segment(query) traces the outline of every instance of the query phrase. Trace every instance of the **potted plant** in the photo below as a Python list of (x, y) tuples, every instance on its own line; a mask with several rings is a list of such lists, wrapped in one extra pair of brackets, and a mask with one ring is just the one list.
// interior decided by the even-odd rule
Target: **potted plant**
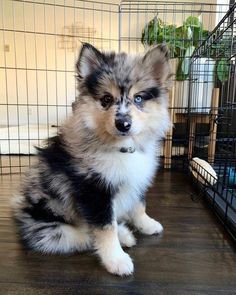
[[(159, 18), (156, 15), (152, 20), (147, 23), (142, 31), (141, 43), (142, 42), (144, 46), (161, 43), (165, 43), (169, 47), (171, 58), (175, 60), (175, 74), (176, 79), (175, 88), (175, 98), (174, 107), (178, 109), (178, 112), (184, 112), (188, 106), (189, 90), (189, 75), (193, 80), (191, 87), (192, 91), (190, 94), (191, 98), (190, 106), (194, 111), (203, 112), (209, 112), (211, 105), (211, 94), (214, 87), (215, 73), (219, 81), (224, 82), (227, 80), (229, 67), (228, 62), (225, 56), (225, 40), (221, 40), (221, 42), (213, 43), (210, 47), (210, 49), (194, 61), (191, 67), (191, 71), (189, 74), (190, 64), (190, 59), (195, 50), (211, 35), (211, 32), (203, 28), (202, 22), (200, 21), (199, 17), (194, 16), (190, 16), (184, 21), (182, 26), (178, 26), (171, 24), (166, 24)], [(219, 30), (215, 32), (218, 34)]]

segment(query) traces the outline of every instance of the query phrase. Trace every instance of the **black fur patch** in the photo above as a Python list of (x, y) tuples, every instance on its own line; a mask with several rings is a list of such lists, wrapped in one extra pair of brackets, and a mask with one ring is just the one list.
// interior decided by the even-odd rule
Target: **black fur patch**
[(98, 95), (99, 80), (103, 74), (103, 70), (101, 69), (99, 69), (95, 71), (87, 77), (86, 76), (85, 83), (86, 89), (93, 97)]
[[(114, 66), (115, 64), (114, 60), (115, 58), (115, 53), (113, 52), (107, 54), (101, 53), (99, 52), (95, 49), (97, 53), (97, 58), (98, 56), (100, 66), (96, 69), (91, 72), (85, 79), (84, 84), (86, 88), (86, 91), (93, 96), (93, 97), (98, 98), (99, 81), (103, 75), (107, 75), (108, 76), (112, 73), (111, 70)], [(86, 46), (90, 46), (89, 44)]]
[(37, 203), (35, 204), (31, 207), (27, 207), (22, 210), (35, 220), (37, 221), (50, 222), (58, 222), (67, 223), (65, 219), (62, 217), (54, 214), (52, 210), (51, 209), (47, 207), (47, 201), (43, 199), (42, 199)]
[(121, 103), (123, 102), (124, 98), (125, 91), (125, 87), (123, 85), (119, 87), (120, 89)]
[(150, 100), (148, 99), (158, 98), (160, 94), (160, 92), (159, 88), (155, 87), (151, 87), (153, 88), (149, 88), (135, 95), (138, 96), (136, 95), (141, 95), (144, 100)]
[(115, 192), (115, 188), (111, 186), (107, 186), (100, 175), (93, 173), (88, 179), (87, 175), (81, 174), (74, 167), (72, 158), (64, 148), (61, 138), (58, 136), (49, 146), (43, 149), (39, 149), (39, 155), (42, 161), (46, 161), (50, 168), (50, 173), (54, 174), (61, 173), (65, 175), (70, 180), (71, 186), (71, 196), (73, 197), (78, 209), (82, 212), (88, 223), (103, 226), (112, 222), (113, 213), (112, 210), (112, 197)]

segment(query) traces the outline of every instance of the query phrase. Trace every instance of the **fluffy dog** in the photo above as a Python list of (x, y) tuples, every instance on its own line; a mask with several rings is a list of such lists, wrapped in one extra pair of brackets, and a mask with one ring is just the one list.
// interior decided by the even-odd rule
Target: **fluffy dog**
[(22, 238), (31, 249), (49, 253), (66, 253), (94, 249), (100, 258), (102, 263), (109, 272), (120, 275), (130, 275), (133, 271), (133, 264), (129, 255), (123, 251), (122, 246), (132, 247), (136, 242), (132, 233), (124, 223), (130, 223), (142, 233), (150, 235), (160, 233), (163, 229), (161, 224), (147, 215), (145, 211), (145, 199), (144, 195), (155, 174), (158, 163), (157, 153), (162, 139), (170, 126), (167, 95), (171, 76), (167, 48), (163, 45), (155, 46), (142, 56), (131, 56), (124, 53), (117, 54), (101, 52), (89, 44), (83, 44), (77, 64), (79, 96), (73, 107), (73, 113), (61, 127), (58, 136), (50, 139), (44, 148), (38, 148), (38, 162), (30, 171), (15, 206), (15, 216), (19, 226)]

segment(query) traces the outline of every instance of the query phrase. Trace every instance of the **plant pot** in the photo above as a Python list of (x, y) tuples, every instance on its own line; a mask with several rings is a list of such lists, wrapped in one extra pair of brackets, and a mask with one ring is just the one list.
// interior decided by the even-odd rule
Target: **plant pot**
[(212, 92), (214, 87), (215, 62), (213, 59), (207, 58), (197, 58), (192, 64), (190, 78), (191, 76), (190, 93), (190, 108), (191, 112), (204, 113), (209, 113), (211, 109)]
[(190, 80), (180, 81), (175, 81), (175, 95), (174, 108), (176, 109), (176, 113), (186, 113), (190, 106), (190, 112), (199, 113), (209, 113), (211, 108), (212, 93), (214, 86), (215, 60), (208, 58), (197, 58), (192, 64), (190, 68)]

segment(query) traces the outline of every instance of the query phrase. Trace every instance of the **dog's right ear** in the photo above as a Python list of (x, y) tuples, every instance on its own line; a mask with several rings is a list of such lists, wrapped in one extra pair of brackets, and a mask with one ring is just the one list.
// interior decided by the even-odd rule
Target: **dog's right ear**
[(101, 66), (101, 65), (104, 61), (104, 55), (92, 45), (87, 43), (83, 43), (76, 66), (77, 70), (78, 77), (80, 80), (85, 78), (95, 70)]

